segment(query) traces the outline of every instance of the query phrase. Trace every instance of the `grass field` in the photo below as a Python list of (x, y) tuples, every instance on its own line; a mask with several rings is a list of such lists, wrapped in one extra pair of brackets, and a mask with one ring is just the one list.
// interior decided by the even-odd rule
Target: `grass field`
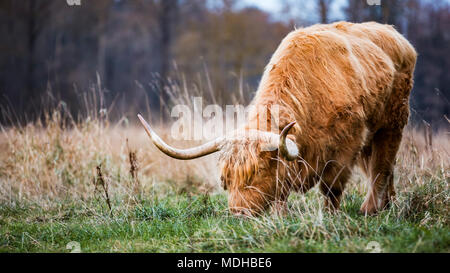
[[(445, 210), (430, 207), (420, 212), (397, 209), (386, 211), (375, 217), (364, 217), (357, 213), (362, 197), (353, 191), (347, 195), (341, 212), (335, 215), (322, 213), (315, 199), (317, 193), (308, 194), (305, 199), (296, 196), (291, 199), (291, 213), (285, 218), (273, 217), (269, 215), (253, 219), (241, 219), (230, 216), (226, 210), (226, 199), (223, 194), (190, 196), (173, 192), (167, 192), (130, 205), (118, 200), (113, 200), (113, 216), (102, 202), (91, 201), (85, 202), (67, 200), (49, 208), (30, 204), (2, 205), (0, 209), (2, 217), (0, 224), (1, 242), (0, 251), (5, 252), (68, 252), (66, 245), (72, 241), (79, 242), (82, 252), (369, 252), (368, 243), (374, 241), (379, 243), (380, 251), (389, 252), (449, 252), (450, 230), (447, 220), (441, 215)], [(404, 194), (405, 202), (412, 202), (418, 195)], [(418, 191), (429, 191), (424, 186)]]
[[(2, 128), (0, 141), (0, 252), (70, 252), (66, 247), (71, 242), (78, 242), (82, 252), (368, 252), (374, 250), (367, 245), (378, 244), (374, 251), (393, 252), (450, 252), (449, 159), (450, 142), (447, 131), (425, 136), (421, 130), (409, 127), (405, 132), (395, 171), (397, 198), (392, 207), (375, 216), (362, 216), (358, 212), (366, 191), (365, 179), (356, 171), (346, 191), (340, 212), (331, 214), (322, 209), (323, 201), (316, 188), (305, 195), (291, 194), (287, 216), (281, 217), (269, 214), (254, 218), (236, 218), (227, 211), (226, 193), (219, 187), (215, 155), (186, 162), (169, 158), (158, 151), (151, 145), (142, 129), (125, 122), (110, 124), (106, 118), (94, 116), (74, 121), (60, 108), (47, 115), (43, 121), (21, 126)], [(163, 138), (168, 139), (167, 128), (156, 128)], [(177, 146), (193, 144), (171, 141)]]

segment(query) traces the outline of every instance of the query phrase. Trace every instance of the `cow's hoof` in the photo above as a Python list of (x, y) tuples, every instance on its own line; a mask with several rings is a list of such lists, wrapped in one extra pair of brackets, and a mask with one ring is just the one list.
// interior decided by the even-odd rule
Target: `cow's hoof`
[(376, 208), (377, 207), (368, 203), (363, 203), (359, 211), (362, 214), (367, 216), (368, 215), (374, 215), (378, 213), (378, 209)]

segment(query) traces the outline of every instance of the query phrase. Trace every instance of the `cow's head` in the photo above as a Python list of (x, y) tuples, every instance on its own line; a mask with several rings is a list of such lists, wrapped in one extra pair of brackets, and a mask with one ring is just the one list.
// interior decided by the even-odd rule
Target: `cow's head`
[(230, 209), (234, 214), (254, 215), (264, 210), (275, 200), (286, 194), (283, 183), (286, 178), (285, 174), (286, 168), (279, 168), (280, 162), (291, 161), (298, 157), (298, 149), (292, 136), (287, 134), (296, 122), (293, 122), (287, 125), (280, 134), (255, 130), (239, 130), (196, 147), (185, 149), (179, 149), (169, 146), (156, 134), (142, 116), (137, 115), (155, 146), (164, 153), (173, 158), (184, 160), (195, 159), (216, 152), (220, 152), (221, 177), (222, 186), (229, 192), (228, 201)]

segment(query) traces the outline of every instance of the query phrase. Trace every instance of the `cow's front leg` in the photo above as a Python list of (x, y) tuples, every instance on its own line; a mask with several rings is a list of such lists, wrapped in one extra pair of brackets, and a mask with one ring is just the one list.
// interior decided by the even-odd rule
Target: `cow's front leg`
[(342, 167), (340, 168), (336, 167), (326, 172), (320, 184), (320, 189), (324, 196), (325, 196), (325, 200), (324, 204), (325, 208), (330, 211), (334, 211), (340, 208), (340, 203), (345, 186), (350, 176), (350, 170), (346, 167)]

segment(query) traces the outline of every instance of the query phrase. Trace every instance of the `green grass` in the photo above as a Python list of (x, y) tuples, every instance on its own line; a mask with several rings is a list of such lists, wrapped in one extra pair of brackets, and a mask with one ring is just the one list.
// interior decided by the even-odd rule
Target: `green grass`
[[(355, 190), (348, 191), (342, 203), (341, 211), (333, 214), (322, 211), (320, 194), (315, 190), (303, 196), (295, 194), (290, 197), (289, 212), (284, 218), (268, 214), (251, 219), (234, 217), (227, 210), (226, 194), (222, 193), (210, 195), (200, 194), (192, 196), (172, 189), (156, 194), (150, 194), (136, 202), (130, 202), (126, 197), (112, 200), (113, 211), (111, 215), (103, 199), (94, 199), (86, 201), (62, 200), (46, 206), (24, 202), (12, 204), (8, 203), (0, 204), (0, 252), (70, 252), (65, 246), (72, 241), (80, 242), (81, 252), (367, 252), (367, 244), (372, 241), (379, 243), (383, 252), (450, 252), (450, 231), (448, 215), (448, 181), (441, 180), (419, 186), (413, 191), (400, 193), (394, 206), (376, 216), (364, 216), (357, 213), (363, 199)], [(433, 193), (433, 189), (440, 189), (441, 195), (435, 196), (433, 206), (426, 205), (429, 196)]]

